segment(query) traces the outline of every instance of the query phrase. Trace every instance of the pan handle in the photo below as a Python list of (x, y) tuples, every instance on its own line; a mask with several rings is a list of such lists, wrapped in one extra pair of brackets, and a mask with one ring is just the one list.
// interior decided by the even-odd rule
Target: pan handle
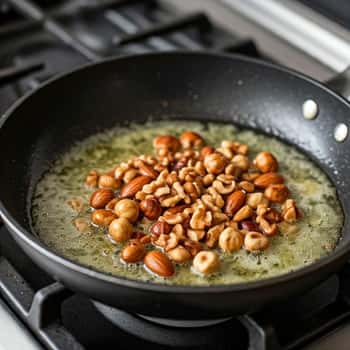
[(346, 98), (346, 99), (350, 101), (350, 66), (347, 68), (342, 72), (336, 75), (336, 76), (325, 82), (325, 84), (333, 90), (335, 91)]

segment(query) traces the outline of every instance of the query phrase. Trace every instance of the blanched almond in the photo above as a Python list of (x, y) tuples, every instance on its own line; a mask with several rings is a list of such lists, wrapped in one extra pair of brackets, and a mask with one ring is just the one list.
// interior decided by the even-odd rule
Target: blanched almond
[(152, 181), (152, 178), (148, 176), (141, 175), (133, 179), (122, 187), (120, 194), (121, 197), (125, 198), (129, 198), (135, 196), (136, 193), (141, 190), (144, 185), (147, 184)]
[(148, 269), (160, 276), (167, 277), (168, 277), (174, 274), (174, 268), (172, 263), (168, 257), (164, 254), (157, 250), (153, 250), (155, 251), (148, 252), (145, 257), (144, 259), (144, 263)]
[(256, 178), (254, 182), (255, 186), (259, 188), (266, 188), (270, 185), (275, 184), (280, 184), (284, 183), (284, 179), (280, 174), (273, 172), (268, 172)]

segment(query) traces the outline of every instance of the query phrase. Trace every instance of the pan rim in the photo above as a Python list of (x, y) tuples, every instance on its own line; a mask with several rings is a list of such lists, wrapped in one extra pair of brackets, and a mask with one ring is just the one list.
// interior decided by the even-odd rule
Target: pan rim
[[(174, 285), (146, 282), (138, 280), (134, 280), (105, 273), (97, 270), (92, 269), (86, 266), (68, 259), (51, 250), (42, 242), (33, 235), (33, 233), (21, 226), (7, 210), (2, 200), (0, 198), (0, 214), (6, 226), (10, 228), (9, 233), (17, 235), (17, 238), (22, 240), (29, 246), (41, 254), (55, 263), (63, 265), (66, 268), (103, 282), (126, 287), (155, 292), (176, 294), (180, 293), (185, 294), (190, 294), (207, 293), (212, 294), (226, 292), (226, 293), (252, 290), (272, 287), (273, 285), (287, 283), (298, 279), (328, 265), (329, 263), (340, 260), (344, 260), (350, 256), (350, 243), (338, 248), (328, 255), (306, 266), (293, 271), (272, 277), (251, 281), (237, 283), (208, 286), (194, 286)], [(289, 74), (299, 79), (306, 81), (330, 94), (348, 107), (350, 112), (350, 103), (343, 97), (332, 90), (322, 83), (304, 74), (289, 68), (283, 67), (276, 64), (249, 57), (243, 55), (220, 53), (209, 51), (170, 51), (168, 52), (158, 52), (135, 54), (109, 58), (96, 62), (91, 62), (67, 72), (58, 75), (41, 84), (38, 88), (31, 91), (16, 101), (0, 118), (0, 129), (19, 107), (32, 96), (47, 86), (53, 84), (58, 80), (66, 78), (72, 74), (106, 63), (154, 56), (206, 56), (252, 63)], [(343, 236), (348, 221), (346, 213), (344, 213), (345, 218), (341, 234)]]

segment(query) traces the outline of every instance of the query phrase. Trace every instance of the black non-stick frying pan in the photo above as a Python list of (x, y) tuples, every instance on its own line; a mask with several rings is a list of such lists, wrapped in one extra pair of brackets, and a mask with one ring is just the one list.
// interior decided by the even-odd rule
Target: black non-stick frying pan
[[(338, 143), (333, 134), (339, 124), (344, 124), (340, 129), (345, 137), (346, 125), (350, 123), (350, 106), (347, 101), (318, 82), (286, 69), (243, 57), (201, 53), (181, 53), (177, 52), (134, 56), (111, 60), (85, 67), (51, 81), (17, 103), (2, 117), (0, 129), (0, 179), (1, 217), (17, 242), (37, 264), (66, 286), (91, 298), (121, 309), (146, 315), (177, 319), (208, 319), (249, 312), (268, 304), (307, 290), (340, 268), (350, 256), (350, 230), (349, 217), (350, 205), (349, 186), (350, 138)], [(42, 174), (56, 158), (76, 142), (94, 133), (127, 121), (144, 121), (150, 118), (157, 119), (189, 119), (235, 123), (274, 135), (304, 151), (325, 171), (336, 186), (345, 215), (341, 241), (332, 254), (307, 267), (281, 276), (254, 282), (208, 287), (175, 286), (152, 284), (120, 278), (95, 271), (66, 259), (49, 250), (32, 232), (29, 219), (31, 196), (35, 185)], [(308, 99), (315, 100), (319, 110), (317, 118), (310, 120), (303, 118), (302, 105)]]

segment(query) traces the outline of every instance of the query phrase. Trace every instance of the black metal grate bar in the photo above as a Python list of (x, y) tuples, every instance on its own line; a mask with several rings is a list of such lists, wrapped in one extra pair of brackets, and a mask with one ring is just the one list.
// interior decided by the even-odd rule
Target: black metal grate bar
[(209, 30), (211, 27), (210, 21), (206, 15), (202, 13), (194, 13), (174, 20), (167, 23), (162, 24), (153, 26), (153, 27), (134, 34), (131, 34), (122, 38), (114, 38), (113, 42), (118, 45), (123, 45), (138, 42), (149, 38), (155, 36), (159, 36), (168, 34), (191, 27), (196, 27), (199, 31), (203, 32)]
[(0, 87), (6, 84), (8, 84), (28, 75), (35, 72), (43, 69), (45, 65), (43, 64), (45, 63), (38, 62), (40, 63), (35, 63), (19, 66), (13, 66), (1, 69), (0, 70)]
[(46, 17), (45, 13), (41, 11), (41, 9), (33, 4), (28, 0), (9, 0), (11, 4), (17, 8), (22, 13), (37, 21), (42, 21), (44, 28), (49, 32), (58, 38), (67, 45), (71, 47), (80, 53), (90, 61), (95, 61), (101, 59), (100, 56), (83, 45), (71, 35), (54, 20), (50, 17)]

